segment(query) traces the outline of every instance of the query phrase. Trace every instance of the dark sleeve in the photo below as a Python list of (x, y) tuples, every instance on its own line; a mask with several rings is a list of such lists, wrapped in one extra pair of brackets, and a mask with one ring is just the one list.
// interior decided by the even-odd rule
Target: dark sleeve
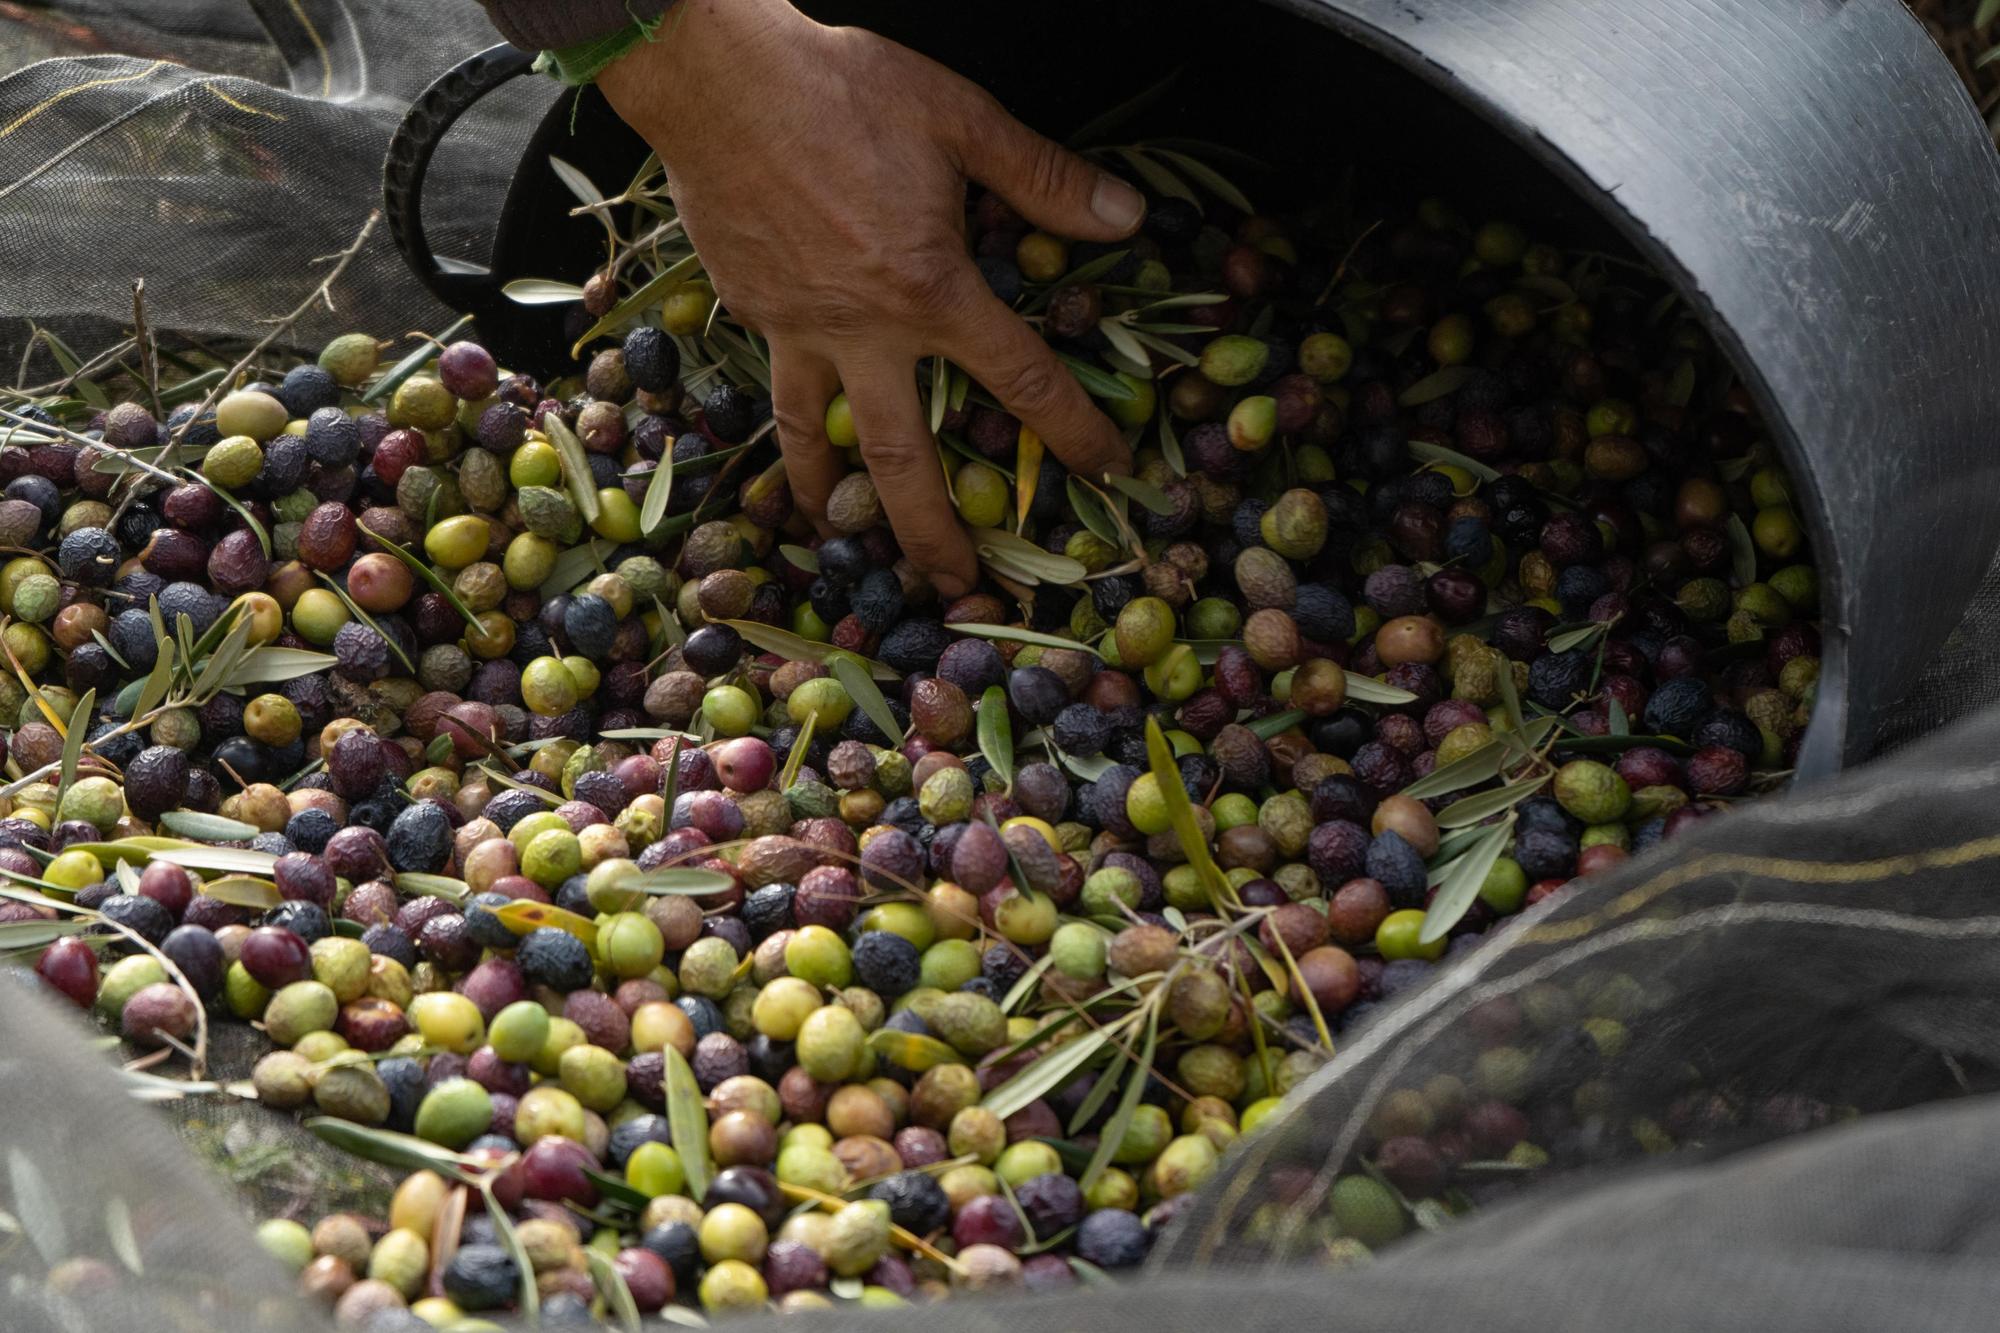
[(530, 51), (561, 48), (612, 34), (636, 20), (652, 21), (664, 13), (673, 0), (482, 0), (495, 26), (513, 45)]

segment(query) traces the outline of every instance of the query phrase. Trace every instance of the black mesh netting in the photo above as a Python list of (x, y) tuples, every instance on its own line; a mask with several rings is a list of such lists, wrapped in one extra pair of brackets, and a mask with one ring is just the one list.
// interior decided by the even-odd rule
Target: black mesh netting
[[(1745, 808), (1521, 918), (1346, 1033), (1341, 1049), (1167, 1226), (1142, 1283), (1110, 1291), (823, 1319), (972, 1330), (1361, 1327), (1870, 1329), (1984, 1326), (2000, 1293), (1992, 1089), (2000, 1072), (2000, 916), (1991, 907), (2000, 852), (2000, 713), (1969, 714), (1990, 695), (2000, 599), (1984, 589), (1918, 689), (1900, 703), (1882, 741), (1908, 748), (1825, 787)], [(85, 349), (118, 335), (143, 272), (154, 326), (193, 339), (243, 341), (317, 282), (314, 260), (349, 246), (375, 202), (383, 147), (408, 101), (445, 66), (493, 39), (472, 0), (352, 4), (338, 0), (77, 0), (0, 12), (0, 348), (11, 368), (41, 326)], [(252, 1240), (252, 1219), (381, 1211), (397, 1173), (328, 1150), (286, 1118), (225, 1094), (190, 1096), (120, 1074), (97, 1036), (69, 1014), (9, 982), (0, 1032), (0, 1328), (13, 1329), (312, 1329), (318, 1317)], [(526, 129), (553, 98), (548, 86), (522, 83), (456, 132), (479, 150), (441, 157), (429, 194), (436, 249), (476, 263)], [(446, 323), (380, 230), (296, 335), (301, 346), (357, 326), (388, 334)], [(246, 1028), (217, 1024), (209, 1074), (220, 1085), (243, 1077), (264, 1043)], [(1380, 1252), (1367, 1267), (1351, 1267), (1360, 1240)]]

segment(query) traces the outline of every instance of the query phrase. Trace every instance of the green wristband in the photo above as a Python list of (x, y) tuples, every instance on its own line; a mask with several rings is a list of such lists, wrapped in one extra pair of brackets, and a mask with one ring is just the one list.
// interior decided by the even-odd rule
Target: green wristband
[(566, 86), (582, 86), (592, 83), (603, 70), (641, 43), (654, 41), (665, 18), (664, 14), (649, 20), (632, 15), (632, 22), (615, 32), (563, 48), (542, 51), (536, 63), (536, 71), (550, 76)]

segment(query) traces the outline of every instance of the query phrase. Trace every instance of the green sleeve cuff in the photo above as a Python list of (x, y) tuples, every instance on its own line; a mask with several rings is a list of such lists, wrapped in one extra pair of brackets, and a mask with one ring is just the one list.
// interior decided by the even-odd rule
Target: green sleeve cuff
[(633, 15), (630, 23), (615, 32), (558, 49), (543, 50), (536, 63), (535, 71), (548, 75), (566, 86), (581, 86), (593, 83), (602, 71), (642, 42), (658, 41), (660, 29), (666, 18), (665, 13), (648, 20)]

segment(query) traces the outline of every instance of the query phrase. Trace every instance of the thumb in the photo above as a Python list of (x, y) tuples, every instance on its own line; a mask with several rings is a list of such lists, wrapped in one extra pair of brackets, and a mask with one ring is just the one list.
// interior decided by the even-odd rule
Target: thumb
[(1143, 195), (1129, 183), (1104, 171), (1035, 132), (1008, 114), (997, 102), (987, 99), (982, 113), (973, 117), (961, 152), (967, 175), (994, 190), (1029, 223), (1053, 234), (1076, 240), (1107, 242), (1125, 238), (1135, 233), (1147, 210)]

